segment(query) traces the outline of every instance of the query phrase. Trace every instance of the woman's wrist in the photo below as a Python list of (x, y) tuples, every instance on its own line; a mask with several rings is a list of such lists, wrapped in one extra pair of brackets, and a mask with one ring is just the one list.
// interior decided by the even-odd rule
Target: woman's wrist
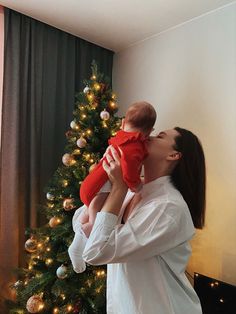
[(108, 212), (117, 215), (119, 214), (121, 208), (128, 189), (126, 185), (124, 184), (120, 185), (116, 184), (113, 184), (112, 187), (111, 192), (110, 192), (108, 197), (105, 202), (101, 211), (106, 212)]

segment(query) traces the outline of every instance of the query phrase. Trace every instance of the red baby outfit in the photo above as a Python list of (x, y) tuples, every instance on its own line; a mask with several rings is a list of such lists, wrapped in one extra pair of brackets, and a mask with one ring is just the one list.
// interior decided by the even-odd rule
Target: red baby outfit
[[(127, 132), (122, 130), (117, 132), (116, 136), (109, 139), (109, 145), (111, 145), (119, 151), (118, 147), (122, 150), (123, 154), (121, 156), (121, 166), (124, 180), (129, 188), (132, 190), (138, 186), (141, 182), (140, 178), (140, 174), (143, 160), (147, 157), (147, 151), (145, 143), (147, 139), (139, 132)], [(105, 157), (100, 160), (100, 161), (91, 173), (88, 174), (88, 175), (82, 183), (80, 190), (80, 197), (82, 202), (88, 207), (90, 203), (95, 196), (101, 189), (108, 179), (108, 175), (103, 168), (102, 163)]]

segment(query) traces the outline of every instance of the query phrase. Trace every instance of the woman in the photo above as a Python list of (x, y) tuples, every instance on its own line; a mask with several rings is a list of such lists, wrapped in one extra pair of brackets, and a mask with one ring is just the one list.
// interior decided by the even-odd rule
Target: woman
[[(176, 128), (159, 133), (156, 137), (151, 137), (148, 143), (148, 156), (144, 164), (144, 170), (145, 184), (140, 194), (127, 193), (127, 187), (123, 181), (119, 164), (120, 160), (116, 151), (112, 149), (112, 157), (107, 153), (108, 164), (103, 165), (112, 183), (112, 190), (101, 211), (97, 215), (93, 228), (84, 250), (83, 257), (86, 262), (93, 265), (108, 264), (107, 279), (107, 314), (198, 314), (202, 313), (200, 302), (196, 294), (185, 275), (185, 270), (191, 251), (189, 240), (194, 236), (195, 228), (202, 228), (204, 223), (205, 203), (205, 162), (202, 148), (196, 136), (189, 131), (180, 128)], [(76, 224), (77, 218), (83, 209), (82, 207), (75, 216), (74, 223), (75, 232), (81, 232), (79, 224)]]

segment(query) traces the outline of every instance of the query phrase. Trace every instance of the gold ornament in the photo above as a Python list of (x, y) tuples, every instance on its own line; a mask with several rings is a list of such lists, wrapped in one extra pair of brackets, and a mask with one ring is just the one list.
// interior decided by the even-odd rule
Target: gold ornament
[(28, 300), (26, 306), (26, 310), (27, 308), (28, 312), (33, 313), (37, 313), (41, 311), (44, 307), (44, 303), (42, 299), (39, 295), (35, 295), (31, 296)]
[(73, 204), (74, 200), (73, 198), (66, 198), (63, 202), (63, 208), (67, 211), (69, 211), (73, 209), (74, 207), (75, 209), (75, 205)]
[(71, 166), (75, 164), (76, 162), (76, 161), (73, 157), (73, 156), (67, 153), (63, 155), (62, 160), (62, 161), (65, 166)]
[(117, 109), (117, 104), (113, 101), (109, 101), (109, 107), (113, 109), (113, 110), (116, 109)]
[(49, 226), (52, 228), (53, 228), (60, 224), (61, 223), (61, 219), (57, 217), (55, 217), (55, 216), (51, 218), (49, 222)]
[(101, 87), (98, 83), (95, 83), (94, 86), (93, 86), (96, 91), (99, 91)]
[(73, 151), (73, 155), (80, 155), (81, 153), (80, 149), (76, 149)]
[(37, 249), (37, 241), (32, 237), (26, 241), (25, 244), (25, 248), (27, 252), (32, 253), (36, 251)]

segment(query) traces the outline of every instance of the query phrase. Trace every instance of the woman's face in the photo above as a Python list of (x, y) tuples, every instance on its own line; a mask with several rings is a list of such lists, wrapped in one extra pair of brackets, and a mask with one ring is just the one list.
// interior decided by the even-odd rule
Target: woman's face
[(147, 163), (148, 161), (149, 160), (154, 160), (156, 161), (165, 160), (172, 154), (176, 152), (177, 151), (173, 148), (175, 144), (175, 139), (179, 134), (175, 129), (171, 129), (169, 130), (161, 131), (160, 133), (155, 136), (150, 136), (148, 141), (147, 142), (147, 149), (149, 154), (147, 158)]

